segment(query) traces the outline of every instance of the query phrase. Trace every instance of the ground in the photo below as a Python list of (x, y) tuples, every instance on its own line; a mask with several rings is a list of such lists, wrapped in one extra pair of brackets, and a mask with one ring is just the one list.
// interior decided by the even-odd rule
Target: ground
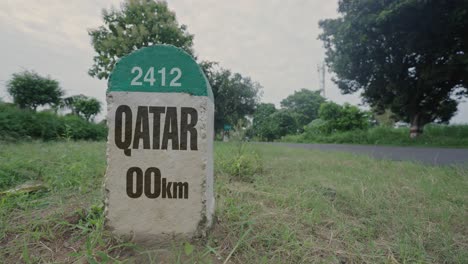
[(31, 142), (14, 144), (0, 143), (0, 192), (30, 180), (38, 180), (47, 184), (48, 190), (29, 194), (0, 195), (0, 262), (11, 263), (113, 263), (121, 261), (127, 263), (375, 263), (468, 263), (468, 168), (461, 166), (434, 167), (414, 163), (379, 160), (353, 154), (289, 148), (267, 145), (242, 145), (238, 143), (220, 143), (215, 145), (215, 165), (217, 206), (215, 227), (206, 239), (174, 243), (169, 249), (142, 248), (113, 235), (104, 228), (102, 183), (105, 170), (105, 142)]

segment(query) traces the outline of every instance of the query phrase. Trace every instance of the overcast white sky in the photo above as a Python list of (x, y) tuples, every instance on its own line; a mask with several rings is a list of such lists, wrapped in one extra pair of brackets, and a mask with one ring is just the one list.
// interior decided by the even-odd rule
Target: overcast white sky
[[(288, 95), (301, 88), (318, 89), (317, 64), (323, 60), (324, 54), (323, 43), (316, 38), (320, 32), (318, 25), (320, 19), (336, 17), (337, 0), (239, 0), (235, 1), (207, 0), (170, 0), (169, 7), (176, 12), (179, 23), (187, 25), (189, 32), (195, 35), (195, 49), (198, 56), (205, 60), (218, 61), (221, 66), (250, 77), (264, 86), (262, 101), (277, 104)], [(95, 97), (105, 103), (106, 82), (88, 77), (87, 71), (91, 65), (94, 53), (86, 30), (102, 25), (101, 9), (120, 5), (121, 0), (0, 0), (0, 97), (8, 101), (5, 85), (13, 73), (26, 69), (33, 70), (43, 75), (49, 75), (59, 81), (67, 95), (82, 94)], [(359, 95), (343, 96), (330, 80), (330, 74), (327, 74), (326, 88), (327, 98), (339, 103), (349, 102), (353, 104), (360, 104)], [(468, 102), (459, 105), (459, 112), (451, 121), (458, 123), (468, 123)]]

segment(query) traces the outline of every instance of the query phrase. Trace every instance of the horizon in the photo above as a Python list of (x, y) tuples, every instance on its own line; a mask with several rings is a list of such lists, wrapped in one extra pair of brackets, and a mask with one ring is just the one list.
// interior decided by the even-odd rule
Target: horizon
[[(187, 24), (188, 32), (194, 35), (194, 51), (200, 60), (216, 61), (222, 67), (249, 77), (263, 86), (261, 102), (274, 103), (277, 108), (281, 100), (302, 88), (318, 91), (319, 81), (317, 67), (324, 59), (324, 50), (322, 42), (316, 38), (321, 31), (318, 26), (318, 20), (337, 17), (337, 1), (321, 3), (302, 1), (287, 2), (274, 1), (266, 5), (245, 0), (234, 3), (220, 3), (214, 0), (209, 0), (192, 4), (187, 0), (176, 0), (168, 3), (169, 8), (175, 12), (179, 24)], [(86, 73), (92, 64), (92, 59), (95, 53), (86, 30), (102, 25), (101, 10), (120, 6), (121, 0), (65, 2), (54, 0), (35, 2), (21, 0), (0, 3), (0, 31), (4, 37), (1, 47), (1, 55), (6, 63), (0, 65), (0, 97), (5, 101), (11, 101), (6, 90), (6, 83), (14, 73), (25, 70), (32, 70), (43, 76), (48, 76), (59, 81), (67, 96), (82, 94), (96, 98), (103, 103), (103, 109), (107, 108), (105, 97), (107, 86), (107, 80), (99, 80), (91, 77)], [(341, 104), (347, 102), (365, 109), (358, 94), (343, 95), (331, 80), (333, 74), (326, 72), (326, 99)], [(458, 106), (458, 111), (451, 120), (450, 124), (459, 124), (468, 123), (468, 103), (465, 98)], [(101, 120), (106, 116), (105, 110), (95, 120)]]

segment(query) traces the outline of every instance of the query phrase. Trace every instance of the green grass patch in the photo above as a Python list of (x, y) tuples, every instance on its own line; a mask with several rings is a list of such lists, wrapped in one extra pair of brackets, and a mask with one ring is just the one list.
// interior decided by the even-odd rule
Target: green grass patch
[[(215, 148), (216, 194), (217, 200), (217, 221), (210, 235), (202, 241), (187, 241), (173, 244), (169, 249), (142, 248), (114, 236), (104, 228), (102, 183), (105, 170), (105, 142), (31, 142), (15, 144), (0, 143), (0, 191), (31, 180), (41, 180), (50, 190), (27, 194), (0, 196), (0, 262), (11, 263), (119, 263), (261, 263), (468, 263), (468, 167), (434, 167), (405, 162), (378, 160), (353, 154), (296, 149), (265, 145), (245, 145), (246, 150), (238, 151), (239, 144), (216, 143)], [(244, 165), (245, 170), (233, 170), (225, 160), (237, 161), (240, 156), (253, 157), (261, 161), (261, 169), (252, 173), (252, 165)]]
[(424, 129), (424, 133), (414, 140), (409, 137), (409, 128), (374, 127), (367, 130), (358, 130), (342, 132), (336, 132), (329, 134), (316, 133), (313, 131), (307, 131), (299, 135), (290, 135), (283, 137), (281, 141), (285, 142), (306, 143), (322, 143), (353, 144), (382, 145), (413, 146), (455, 147), (459, 147), (464, 148), (468, 147), (468, 125), (427, 125)]

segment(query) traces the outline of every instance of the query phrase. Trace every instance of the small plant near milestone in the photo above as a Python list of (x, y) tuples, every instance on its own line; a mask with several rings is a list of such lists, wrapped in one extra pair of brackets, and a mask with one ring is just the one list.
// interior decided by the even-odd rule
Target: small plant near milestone
[(225, 173), (233, 177), (233, 179), (248, 182), (254, 182), (255, 176), (263, 171), (263, 166), (261, 157), (258, 152), (257, 152), (247, 144), (244, 128), (242, 126), (240, 122), (231, 133), (230, 141), (230, 150), (221, 156), (216, 164), (218, 168), (216, 168), (218, 172)]

